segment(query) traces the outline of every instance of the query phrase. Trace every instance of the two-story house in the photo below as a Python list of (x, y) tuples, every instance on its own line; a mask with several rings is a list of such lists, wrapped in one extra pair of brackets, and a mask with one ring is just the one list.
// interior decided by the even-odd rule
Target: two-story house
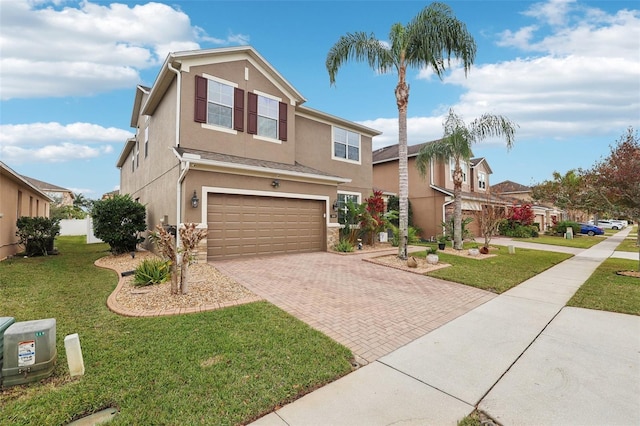
[(337, 211), (347, 198), (355, 198), (360, 202), (372, 192), (372, 139), (381, 132), (302, 105), (307, 100), (251, 46), (235, 47), (170, 53), (166, 59), (152, 87), (137, 86), (131, 121), (137, 136), (127, 141), (117, 163), (121, 177), (120, 191), (147, 206), (148, 228), (194, 222), (209, 231), (200, 251), (210, 260), (246, 256), (326, 250), (337, 241), (339, 227)]
[[(441, 162), (435, 160), (431, 162), (424, 177), (420, 175), (416, 166), (416, 159), (422, 147), (431, 142), (408, 146), (408, 168), (409, 200), (413, 214), (413, 225), (421, 230), (422, 238), (429, 239), (443, 233), (442, 222), (453, 213), (454, 194), (453, 173), (455, 165), (453, 161)], [(463, 217), (474, 217), (475, 212), (481, 211), (483, 204), (494, 204), (505, 205), (503, 201), (491, 195), (489, 177), (493, 173), (485, 158), (475, 158), (460, 165), (463, 172), (462, 201)], [(382, 190), (389, 194), (397, 194), (399, 190), (398, 163), (398, 145), (392, 145), (373, 151), (373, 176), (374, 188)], [(477, 237), (480, 233), (477, 221), (472, 221), (467, 228)]]

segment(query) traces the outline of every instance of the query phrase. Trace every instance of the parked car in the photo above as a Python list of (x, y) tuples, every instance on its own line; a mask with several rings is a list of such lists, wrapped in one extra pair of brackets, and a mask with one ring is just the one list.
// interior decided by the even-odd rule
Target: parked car
[(615, 224), (619, 224), (620, 225), (620, 229), (623, 229), (627, 227), (628, 226), (628, 222), (626, 220), (622, 220), (612, 219), (610, 221)]
[(580, 232), (582, 234), (586, 234), (590, 236), (599, 235), (603, 235), (604, 233), (604, 229), (594, 225), (584, 223), (580, 223), (581, 227)]
[(599, 220), (597, 225), (600, 227), (605, 229), (609, 229), (618, 230), (623, 228), (622, 224), (620, 223), (609, 220)]

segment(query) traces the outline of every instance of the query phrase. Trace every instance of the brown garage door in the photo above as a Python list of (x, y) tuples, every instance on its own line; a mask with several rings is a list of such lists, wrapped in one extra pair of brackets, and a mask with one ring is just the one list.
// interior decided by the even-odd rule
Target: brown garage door
[(208, 245), (207, 254), (209, 260), (227, 259), (245, 256), (320, 251), (325, 250), (325, 212), (324, 201), (228, 194), (210, 194), (208, 198)]

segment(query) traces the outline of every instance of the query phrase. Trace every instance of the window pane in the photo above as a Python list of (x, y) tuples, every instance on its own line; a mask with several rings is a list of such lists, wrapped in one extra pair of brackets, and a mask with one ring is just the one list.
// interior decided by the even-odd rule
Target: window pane
[(215, 81), (209, 80), (208, 85), (209, 90), (208, 91), (209, 101), (231, 107), (233, 106), (233, 87), (226, 85), (220, 83)]
[(359, 147), (359, 136), (357, 133), (351, 132), (349, 132), (347, 133), (348, 137), (348, 144), (351, 146)]
[(208, 110), (208, 123), (211, 124), (225, 127), (230, 128), (232, 127), (232, 109), (228, 107), (221, 106), (210, 102)]
[(278, 120), (278, 102), (275, 100), (267, 98), (262, 96), (258, 96), (258, 115)]
[(346, 158), (346, 146), (343, 144), (339, 143), (335, 143), (334, 146), (335, 153), (335, 157), (342, 158)]
[(268, 137), (275, 139), (277, 139), (277, 121), (273, 119), (268, 118), (259, 116), (258, 119), (258, 129), (257, 134), (261, 136)]
[(348, 155), (349, 153), (348, 159), (356, 161), (360, 160), (359, 159), (359, 148), (351, 146), (349, 146), (348, 151)]

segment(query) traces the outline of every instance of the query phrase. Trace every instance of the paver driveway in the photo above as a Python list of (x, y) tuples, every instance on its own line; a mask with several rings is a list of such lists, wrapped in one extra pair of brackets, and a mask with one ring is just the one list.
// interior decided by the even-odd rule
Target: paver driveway
[(433, 330), (496, 296), (492, 293), (466, 286), (366, 262), (362, 260), (364, 256), (378, 256), (382, 253), (346, 255), (320, 252), (312, 253), (218, 261), (212, 263), (216, 268), (245, 286), (250, 290), (351, 349), (357, 361), (363, 364), (373, 361)]

